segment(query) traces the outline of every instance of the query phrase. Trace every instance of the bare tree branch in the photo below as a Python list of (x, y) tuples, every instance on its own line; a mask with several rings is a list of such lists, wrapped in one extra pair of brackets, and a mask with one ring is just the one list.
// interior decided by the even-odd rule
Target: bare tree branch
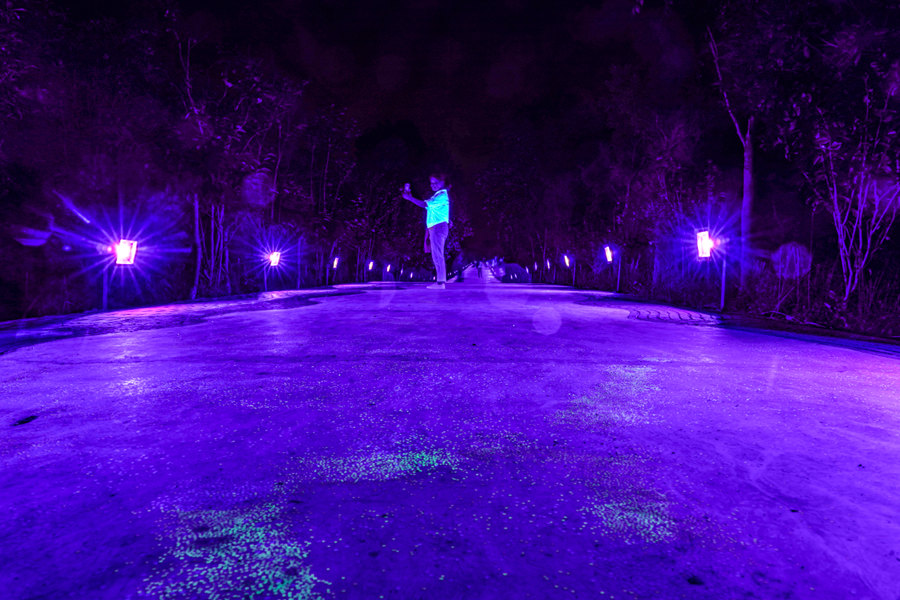
[(711, 30), (708, 26), (707, 30), (709, 41), (709, 46), (712, 54), (715, 69), (719, 83), (719, 88), (722, 95), (728, 113), (736, 129), (736, 132), (743, 146), (747, 145), (749, 136), (743, 133), (732, 108), (728, 96), (727, 91), (724, 84), (719, 62), (719, 55), (717, 45)]

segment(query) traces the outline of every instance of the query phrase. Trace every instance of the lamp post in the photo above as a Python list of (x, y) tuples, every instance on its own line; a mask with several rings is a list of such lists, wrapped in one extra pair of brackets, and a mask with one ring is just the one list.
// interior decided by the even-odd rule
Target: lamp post
[[(704, 230), (697, 233), (698, 258), (709, 260), (713, 249), (717, 247), (722, 248), (723, 240), (716, 240), (710, 237), (708, 230)], [(726, 287), (726, 273), (727, 261), (723, 250), (722, 255), (722, 266), (720, 296), (720, 312), (724, 311)]]
[(572, 283), (572, 287), (575, 288), (575, 278), (576, 276), (574, 256), (571, 261), (567, 254), (564, 254), (564, 261), (567, 268), (571, 268), (573, 277)]
[(606, 245), (604, 248), (605, 256), (608, 264), (612, 264), (614, 260), (614, 257), (618, 259), (617, 264), (617, 276), (616, 293), (619, 293), (620, 289), (621, 269), (621, 257), (620, 253), (614, 254), (610, 246)]
[[(338, 273), (339, 257), (335, 256), (333, 259), (331, 268), (334, 272), (332, 279), (332, 285), (336, 284)], [(326, 283), (327, 286), (327, 280)]]
[(280, 263), (281, 255), (281, 251), (271, 251), (266, 257), (268, 263), (264, 267), (264, 291), (267, 292), (267, 277), (269, 269), (278, 267)]
[[(114, 265), (134, 265), (137, 247), (137, 242), (133, 240), (121, 239), (113, 245), (105, 248), (116, 256)], [(102, 310), (108, 310), (108, 299), (110, 283), (110, 274), (109, 269), (103, 269), (102, 292)], [(99, 249), (104, 248), (101, 245)]]

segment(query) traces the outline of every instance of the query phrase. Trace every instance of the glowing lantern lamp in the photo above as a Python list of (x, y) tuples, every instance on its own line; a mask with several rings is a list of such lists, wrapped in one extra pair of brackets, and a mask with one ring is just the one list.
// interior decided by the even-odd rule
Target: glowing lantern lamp
[(705, 230), (697, 233), (698, 256), (701, 258), (709, 258), (711, 254), (711, 251), (715, 244), (715, 241), (709, 237), (709, 232)]
[(115, 246), (116, 264), (128, 265), (133, 264), (135, 259), (137, 242), (135, 241), (122, 239)]
[(606, 259), (608, 263), (612, 263), (613, 261), (613, 256), (611, 248), (607, 244), (604, 248)]
[(280, 262), (281, 252), (275, 251), (268, 254), (269, 265), (272, 267), (277, 267)]

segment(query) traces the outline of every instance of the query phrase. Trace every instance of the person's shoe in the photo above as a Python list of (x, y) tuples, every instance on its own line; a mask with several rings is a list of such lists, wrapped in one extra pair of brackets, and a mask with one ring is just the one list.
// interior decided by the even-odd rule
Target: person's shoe
[(446, 288), (445, 283), (437, 282), (426, 286), (426, 289), (445, 290)]

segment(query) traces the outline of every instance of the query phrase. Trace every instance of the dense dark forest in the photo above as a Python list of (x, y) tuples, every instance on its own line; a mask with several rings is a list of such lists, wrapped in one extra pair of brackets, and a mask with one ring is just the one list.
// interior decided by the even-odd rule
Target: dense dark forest
[[(517, 0), (496, 3), (319, 1), (66, 3), (47, 0), (13, 0), (0, 7), (0, 224), (0, 319), (11, 319), (397, 277), (431, 280), (430, 258), (422, 252), (423, 214), (398, 196), (404, 181), (425, 197), (429, 172), (447, 172), (453, 201), (449, 255), (454, 266), (500, 256), (519, 279), (611, 290), (692, 306), (719, 308), (724, 277), (725, 309), (900, 337), (900, 242), (896, 239), (900, 162), (900, 9), (892, 3), (824, 0), (796, 3), (781, 0), (552, 2)], [(136, 241), (134, 264), (115, 265), (118, 240)], [(698, 259), (696, 233), (707, 229), (716, 242), (710, 259)], [(277, 267), (267, 260), (271, 252), (282, 253)]]

